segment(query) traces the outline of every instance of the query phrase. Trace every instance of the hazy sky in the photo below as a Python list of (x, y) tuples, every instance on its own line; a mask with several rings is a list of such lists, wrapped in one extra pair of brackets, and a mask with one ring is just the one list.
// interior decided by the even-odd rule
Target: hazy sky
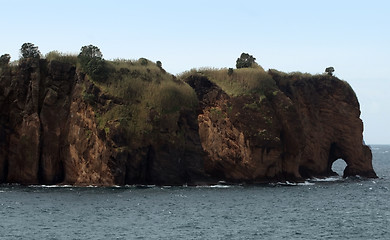
[(122, 58), (133, 59), (144, 57), (154, 61), (160, 60), (167, 71), (174, 74), (200, 67), (234, 67), (236, 58), (243, 52), (247, 52), (257, 58), (257, 62), (266, 69), (273, 68), (286, 72), (299, 71), (315, 74), (323, 72), (326, 67), (334, 66), (336, 76), (349, 82), (356, 92), (361, 105), (362, 117), (365, 126), (364, 137), (367, 144), (390, 144), (390, 115), (388, 105), (390, 101), (390, 1), (384, 0), (361, 1), (357, 0), (318, 1), (310, 0), (236, 1), (220, 0), (132, 1), (46, 0), (37, 1), (17, 0), (0, 0), (2, 22), (0, 26), (1, 34), (0, 54), (9, 53), (14, 61), (18, 59), (20, 46), (26, 42), (35, 43), (44, 55), (52, 50), (77, 54), (82, 46), (90, 44), (98, 46), (106, 59)]

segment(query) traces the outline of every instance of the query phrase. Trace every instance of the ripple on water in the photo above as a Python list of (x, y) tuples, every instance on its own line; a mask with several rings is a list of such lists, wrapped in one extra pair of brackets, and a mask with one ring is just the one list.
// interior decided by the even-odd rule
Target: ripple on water
[(388, 176), (390, 169), (389, 163), (390, 155), (390, 146), (373, 151), (374, 167), (381, 178), (372, 180), (336, 177), (308, 180), (304, 183), (288, 187), (277, 185), (245, 186), (234, 186), (223, 183), (206, 187), (176, 187), (132, 186), (108, 188), (60, 186), (39, 186), (27, 187), (11, 185), (0, 186), (0, 213), (3, 220), (0, 225), (0, 239), (280, 239), (388, 239), (390, 235), (390, 209), (389, 192), (390, 180)]

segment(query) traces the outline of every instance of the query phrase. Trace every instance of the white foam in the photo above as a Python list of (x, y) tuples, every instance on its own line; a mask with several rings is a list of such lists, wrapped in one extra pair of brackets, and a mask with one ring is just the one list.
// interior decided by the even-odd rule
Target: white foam
[(68, 185), (31, 185), (27, 187), (36, 188), (69, 188), (74, 187), (76, 186)]
[(320, 178), (313, 178), (309, 180), (312, 182), (331, 182), (338, 181), (342, 180), (342, 177), (340, 176), (330, 176), (332, 177)]
[[(287, 181), (285, 182), (277, 182), (276, 185), (287, 186), (298, 186), (298, 183), (296, 183)], [(271, 185), (274, 185), (272, 182)]]
[(306, 181), (302, 183), (298, 183), (299, 186), (310, 186), (315, 185), (315, 183), (307, 181)]
[(228, 185), (224, 185), (218, 184), (216, 185), (211, 185), (210, 188), (228, 188), (232, 186)]

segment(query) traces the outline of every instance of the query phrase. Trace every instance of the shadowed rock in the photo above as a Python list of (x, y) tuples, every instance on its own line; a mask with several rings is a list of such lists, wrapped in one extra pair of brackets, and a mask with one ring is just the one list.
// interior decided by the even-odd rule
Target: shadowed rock
[(235, 97), (229, 97), (218, 87), (205, 77), (194, 75), (187, 78), (187, 82), (194, 88), (200, 101), (200, 113), (198, 117), (199, 131), (203, 149), (208, 153), (205, 162), (205, 169), (207, 173), (229, 181), (263, 182), (276, 181), (301, 181), (305, 178), (330, 176), (335, 174), (331, 168), (334, 161), (341, 158), (348, 164), (344, 172), (344, 177), (359, 175), (365, 177), (377, 177), (372, 167), (372, 156), (369, 147), (364, 146), (362, 137), (363, 125), (360, 116), (359, 104), (355, 94), (350, 86), (345, 82), (334, 77), (324, 76), (314, 76), (310, 78), (303, 78), (296, 76), (283, 76), (270, 72), (278, 88), (271, 93), (267, 93), (262, 97), (257, 93)]

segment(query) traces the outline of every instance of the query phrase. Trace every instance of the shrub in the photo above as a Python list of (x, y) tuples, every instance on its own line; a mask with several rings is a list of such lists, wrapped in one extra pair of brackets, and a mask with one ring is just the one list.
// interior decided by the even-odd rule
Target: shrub
[(11, 58), (9, 54), (2, 54), (4, 55), (0, 56), (0, 66), (7, 66), (9, 64), (10, 60), (10, 58)]
[(184, 79), (191, 75), (197, 75), (199, 74), (208, 77), (211, 81), (215, 83), (225, 91), (228, 95), (233, 96), (237, 96), (250, 94), (256, 92), (263, 94), (268, 88), (273, 90), (276, 86), (273, 80), (271, 75), (264, 71), (262, 68), (258, 67), (259, 68), (243, 68), (235, 70), (231, 76), (228, 75), (229, 70), (225, 68), (226, 69), (219, 69), (205, 68), (196, 70), (196, 69), (186, 72), (179, 76), (180, 78)]
[[(106, 61), (107, 67), (111, 69), (105, 83), (95, 82), (95, 84), (106, 95), (114, 98), (107, 110), (101, 111), (98, 122), (99, 128), (103, 130), (114, 123), (120, 126), (123, 136), (131, 141), (137, 141), (156, 130), (168, 128), (173, 129), (177, 128), (177, 122), (180, 116), (181, 111), (194, 110), (198, 103), (196, 95), (192, 88), (163, 71), (157, 65), (146, 59), (143, 61), (140, 59), (136, 61), (124, 60)], [(85, 95), (85, 100), (93, 103), (93, 98), (89, 95)], [(146, 61), (148, 66), (142, 65)], [(148, 136), (153, 138), (153, 135)]]
[(233, 68), (229, 68), (227, 73), (230, 77), (233, 73)]
[(46, 60), (50, 62), (51, 61), (55, 60), (60, 62), (67, 63), (74, 65), (77, 65), (77, 55), (67, 54), (62, 53), (58, 51), (54, 50), (55, 51), (51, 51), (45, 55)]
[(333, 76), (333, 72), (335, 71), (333, 67), (327, 67), (325, 70), (325, 71), (329, 76)]
[(256, 58), (255, 58), (247, 53), (242, 53), (240, 57), (237, 59), (236, 63), (236, 67), (237, 69), (242, 68), (248, 68), (252, 66), (255, 62)]
[(144, 58), (140, 58), (140, 60), (139, 60), (141, 65), (143, 66), (147, 66), (148, 64), (148, 60)]
[(31, 43), (24, 43), (21, 47), (20, 52), (23, 58), (40, 58), (41, 53), (40, 52), (38, 49), (38, 47)]

